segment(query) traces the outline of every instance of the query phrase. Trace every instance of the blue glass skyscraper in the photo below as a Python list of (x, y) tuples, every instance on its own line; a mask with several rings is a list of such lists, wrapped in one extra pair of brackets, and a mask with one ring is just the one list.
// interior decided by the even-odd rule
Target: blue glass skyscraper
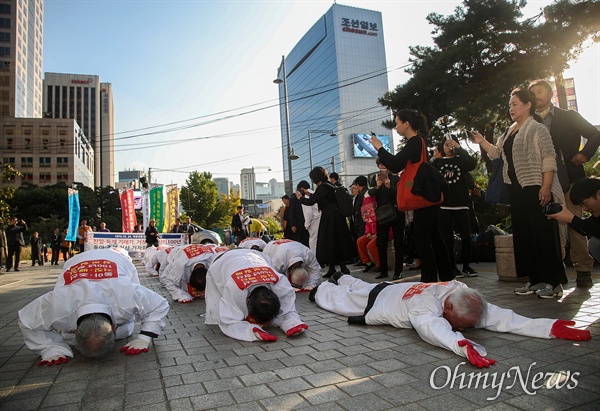
[[(350, 185), (357, 175), (370, 173), (376, 170), (373, 152), (369, 151), (368, 136), (372, 132), (384, 136), (391, 136), (391, 131), (382, 127), (382, 121), (390, 118), (391, 112), (379, 104), (378, 99), (388, 91), (386, 60), (381, 12), (334, 4), (310, 29), (285, 58), (291, 147), (300, 158), (292, 162), (292, 182), (294, 189), (299, 180), (308, 180), (311, 158), (313, 166), (324, 166), (329, 172), (336, 170), (346, 185)], [(285, 106), (281, 103), (282, 150), (285, 181), (289, 180)], [(284, 86), (280, 84), (279, 92), (282, 103), (284, 98)], [(284, 77), (280, 67), (279, 78)], [(329, 129), (336, 135), (331, 137)]]

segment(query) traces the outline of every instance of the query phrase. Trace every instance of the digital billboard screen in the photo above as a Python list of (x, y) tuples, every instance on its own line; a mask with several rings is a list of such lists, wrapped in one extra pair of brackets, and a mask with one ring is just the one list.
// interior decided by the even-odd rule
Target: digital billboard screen
[[(377, 151), (370, 142), (371, 136), (370, 134), (361, 134), (357, 133), (353, 135), (353, 157), (373, 158), (377, 157)], [(385, 150), (391, 153), (392, 149), (391, 144), (392, 144), (390, 136), (386, 135), (377, 135), (378, 138), (382, 143)]]

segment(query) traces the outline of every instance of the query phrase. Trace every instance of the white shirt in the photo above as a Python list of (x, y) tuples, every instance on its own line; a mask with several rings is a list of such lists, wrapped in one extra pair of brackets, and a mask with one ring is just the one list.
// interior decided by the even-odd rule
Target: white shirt
[(141, 330), (159, 335), (165, 324), (164, 320), (169, 310), (169, 303), (161, 296), (139, 284), (136, 268), (131, 261), (122, 254), (109, 249), (97, 249), (78, 254), (66, 262), (53, 290), (39, 297), (19, 311), (19, 324), (26, 346), (44, 358), (55, 356), (64, 356), (73, 357), (73, 353), (60, 332), (73, 332), (77, 327), (77, 319), (85, 314), (102, 313), (109, 315), (117, 327), (116, 336), (124, 339), (127, 335), (119, 335), (119, 326), (128, 324), (135, 319), (141, 320)]
[(217, 254), (228, 249), (221, 247), (213, 245), (192, 244), (180, 248), (172, 254), (172, 260), (169, 265), (168, 269), (160, 280), (161, 283), (166, 289), (174, 300), (179, 301), (193, 298), (188, 291), (188, 285), (190, 276), (194, 268), (198, 264), (203, 264), (207, 270)]
[[(430, 344), (450, 350), (460, 356), (465, 357), (463, 349), (457, 345), (459, 340), (467, 339), (459, 332), (453, 331), (449, 322), (443, 317), (444, 303), (447, 297), (458, 288), (466, 288), (466, 284), (456, 281), (440, 283), (401, 283), (388, 286), (379, 293), (371, 309), (364, 318), (367, 325), (379, 325), (385, 324), (400, 328), (414, 328), (422, 339)], [(315, 301), (321, 308), (345, 316), (362, 316), (367, 305), (369, 293), (376, 285), (345, 275), (338, 280), (338, 285), (326, 282), (320, 285), (315, 296)], [(501, 308), (492, 304), (488, 304), (488, 315), (475, 327), (541, 338), (551, 338), (550, 332), (555, 320), (549, 319), (532, 319), (518, 315), (511, 310)], [(488, 355), (482, 346), (469, 340), (477, 351), (483, 356)]]
[(309, 278), (302, 288), (309, 286), (315, 287), (318, 284), (321, 277), (321, 267), (317, 260), (313, 251), (299, 242), (287, 239), (283, 239), (269, 242), (264, 249), (263, 253), (269, 256), (272, 260), (274, 268), (279, 272), (287, 275), (290, 266), (297, 262), (302, 261), (302, 266), (308, 271)]
[(205, 324), (218, 324), (223, 333), (230, 337), (245, 341), (256, 341), (260, 339), (254, 335), (253, 328), (264, 329), (259, 325), (247, 322), (248, 312), (246, 301), (251, 291), (258, 286), (265, 286), (269, 288), (278, 296), (281, 305), (280, 312), (273, 320), (273, 325), (278, 326), (285, 332), (303, 323), (295, 308), (295, 292), (286, 277), (275, 271), (272, 267), (271, 259), (260, 252), (255, 250), (234, 249), (223, 254), (213, 262), (207, 273), (206, 295), (205, 299), (206, 307)]

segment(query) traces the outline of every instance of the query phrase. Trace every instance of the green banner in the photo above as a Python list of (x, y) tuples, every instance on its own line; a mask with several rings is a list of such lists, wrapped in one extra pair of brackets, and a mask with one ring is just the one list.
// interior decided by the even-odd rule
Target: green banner
[(163, 215), (163, 186), (162, 185), (155, 187), (150, 190), (150, 219), (156, 221), (155, 227), (161, 232), (163, 225), (164, 220)]

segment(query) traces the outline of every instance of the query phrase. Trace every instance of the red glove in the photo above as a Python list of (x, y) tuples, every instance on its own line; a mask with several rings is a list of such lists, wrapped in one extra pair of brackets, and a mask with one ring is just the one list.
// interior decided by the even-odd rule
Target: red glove
[(307, 325), (302, 323), (290, 329), (286, 332), (286, 336), (289, 337), (302, 333), (304, 329), (305, 330), (309, 328), (308, 327)]
[(254, 327), (253, 330), (252, 330), (256, 337), (264, 341), (274, 342), (277, 341), (278, 337), (276, 336), (271, 335), (263, 331), (257, 327)]
[(470, 363), (480, 368), (488, 367), (491, 365), (495, 364), (495, 360), (481, 356), (473, 347), (467, 339), (458, 341), (458, 345), (463, 348), (466, 353), (468, 359)]
[(551, 334), (557, 338), (562, 339), (580, 341), (586, 341), (591, 339), (591, 335), (589, 330), (585, 330), (573, 328), (569, 327), (575, 325), (575, 321), (557, 320), (553, 325), (551, 329)]
[(67, 357), (59, 356), (55, 356), (47, 359), (42, 358), (42, 360), (38, 362), (38, 366), (47, 365), (47, 366), (58, 365), (62, 365), (60, 364), (69, 362)]
[(189, 298), (182, 298), (177, 301), (183, 304), (188, 303), (194, 302), (193, 301), (193, 299)]

